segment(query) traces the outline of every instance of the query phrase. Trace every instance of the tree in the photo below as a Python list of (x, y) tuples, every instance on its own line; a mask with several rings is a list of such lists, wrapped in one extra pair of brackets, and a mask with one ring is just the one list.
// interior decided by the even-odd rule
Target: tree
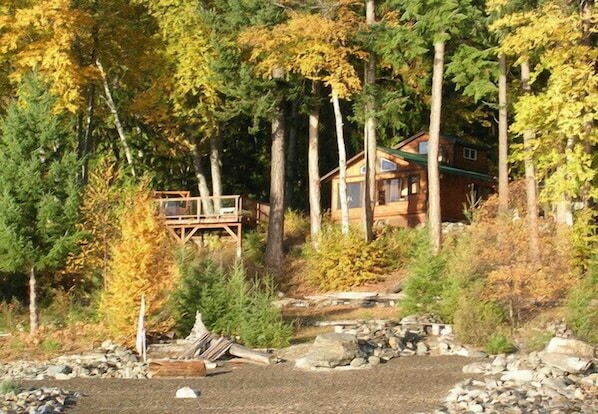
[[(376, 120), (373, 113), (375, 109), (376, 104), (374, 99), (371, 95), (376, 82), (376, 57), (374, 53), (370, 53), (369, 58), (366, 64), (364, 79), (366, 90), (370, 89), (370, 95), (366, 99), (365, 113), (366, 115), (364, 131), (365, 172), (364, 206), (365, 218), (364, 223), (365, 227), (364, 231), (366, 243), (373, 241), (373, 220), (376, 201), (376, 156), (377, 150), (376, 127)], [(366, 23), (369, 27), (375, 24), (375, 0), (366, 0)]]
[(436, 252), (440, 250), (442, 239), (441, 213), (440, 202), (440, 177), (438, 164), (440, 125), (442, 101), (445, 43), (452, 37), (464, 33), (463, 23), (468, 18), (476, 18), (477, 10), (471, 6), (471, 0), (428, 0), (424, 1), (412, 0), (400, 0), (396, 1), (406, 10), (402, 18), (416, 21), (418, 31), (433, 42), (434, 56), (429, 136), (427, 160), (428, 176), (428, 224), (433, 247)]
[[(517, 57), (516, 65), (529, 62), (530, 71), (529, 84), (532, 92), (520, 97), (514, 108), (516, 118), (510, 130), (521, 137), (529, 134), (528, 143), (515, 149), (516, 160), (525, 160), (528, 156), (533, 160), (538, 181), (541, 185), (540, 201), (558, 206), (556, 217), (559, 222), (569, 224), (573, 222), (572, 203), (579, 200), (584, 205), (586, 200), (595, 199), (598, 194), (596, 186), (592, 184), (597, 178), (596, 158), (591, 150), (598, 142), (598, 134), (593, 126), (597, 118), (598, 96), (598, 74), (595, 68), (598, 50), (591, 42), (586, 22), (596, 16), (592, 1), (582, 2), (579, 9), (572, 4), (555, 0), (543, 2), (531, 9), (506, 10), (503, 17), (492, 24), (491, 29), (508, 31), (501, 45), (501, 51)], [(498, 1), (497, 7), (505, 8), (508, 4)]]
[[(285, 121), (284, 100), (282, 96), (279, 99), (278, 107), (271, 123), (271, 132), (272, 136), (271, 151), (270, 185), (270, 213), (268, 225), (268, 232), (267, 245), (265, 253), (265, 261), (267, 266), (272, 269), (279, 269), (282, 264), (283, 252), (284, 230), (285, 185)], [(283, 81), (284, 76), (284, 71), (279, 68), (274, 68), (272, 74), (273, 78)]]
[(330, 88), (330, 97), (334, 109), (339, 157), (339, 196), (341, 207), (341, 225), (343, 233), (347, 234), (349, 230), (349, 219), (346, 188), (346, 152), (343, 131), (343, 120), (339, 100), (347, 98), (361, 89), (361, 82), (351, 62), (352, 58), (363, 59), (365, 55), (362, 51), (348, 42), (351, 34), (360, 21), (350, 7), (356, 2), (352, 0), (345, 0), (335, 4), (326, 1), (321, 13), (315, 14), (300, 12), (289, 12), (289, 20), (271, 28), (255, 27), (243, 33), (240, 38), (241, 44), (252, 48), (250, 60), (257, 63), (257, 70), (268, 75), (273, 68), (279, 67), (313, 81), (319, 81)]
[(26, 76), (18, 90), (18, 100), (13, 100), (1, 124), (0, 149), (0, 226), (0, 270), (29, 273), (30, 311), (30, 331), (34, 335), (38, 327), (37, 300), (37, 275), (41, 272), (51, 272), (62, 266), (68, 254), (74, 250), (79, 234), (75, 228), (79, 203), (77, 183), (77, 162), (75, 156), (73, 137), (69, 133), (69, 123), (67, 118), (57, 116), (53, 111), (56, 101), (37, 76)]
[(127, 198), (119, 218), (120, 236), (112, 248), (110, 264), (100, 302), (100, 311), (110, 332), (118, 338), (130, 343), (134, 337), (141, 299), (143, 296), (146, 302), (145, 325), (147, 331), (165, 331), (165, 328), (171, 328), (173, 323), (165, 309), (178, 277), (172, 246), (173, 242), (169, 236), (166, 227), (156, 215), (152, 196), (145, 181), (141, 183)]

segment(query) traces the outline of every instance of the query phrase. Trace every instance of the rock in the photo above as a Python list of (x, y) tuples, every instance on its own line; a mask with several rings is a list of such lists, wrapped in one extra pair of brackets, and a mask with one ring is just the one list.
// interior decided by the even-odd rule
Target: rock
[(428, 351), (428, 348), (426, 344), (422, 342), (418, 342), (416, 346), (416, 354), (419, 355), (426, 355)]
[(553, 337), (545, 348), (545, 352), (564, 354), (581, 358), (588, 359), (594, 358), (595, 350), (593, 346), (577, 339), (570, 339), (558, 337)]
[(483, 374), (487, 372), (490, 368), (490, 364), (485, 362), (476, 362), (464, 366), (462, 369), (463, 374), (464, 373), (471, 374)]
[(505, 371), (501, 378), (502, 381), (510, 381), (508, 380), (519, 382), (528, 382), (534, 379), (534, 370), (518, 370), (516, 371)]
[(197, 391), (194, 390), (189, 387), (181, 387), (183, 388), (179, 388), (176, 392), (176, 398), (198, 398), (199, 395)]
[(379, 365), (381, 361), (379, 357), (375, 356), (370, 356), (368, 359), (368, 363), (373, 366)]
[(355, 358), (351, 361), (350, 366), (354, 368), (358, 368), (363, 366), (367, 363), (366, 359), (361, 357), (356, 357), (358, 358)]
[(58, 374), (69, 374), (72, 372), (72, 368), (70, 366), (66, 365), (49, 365), (46, 371), (47, 375), (51, 376), (55, 376)]
[(342, 333), (326, 333), (317, 336), (315, 341), (307, 355), (296, 361), (296, 368), (307, 369), (320, 367), (331, 368), (338, 366), (349, 365), (352, 360), (361, 355), (357, 338), (353, 335)]
[(570, 373), (575, 373), (588, 372), (594, 363), (590, 360), (555, 352), (540, 352), (538, 355), (542, 362), (551, 366)]

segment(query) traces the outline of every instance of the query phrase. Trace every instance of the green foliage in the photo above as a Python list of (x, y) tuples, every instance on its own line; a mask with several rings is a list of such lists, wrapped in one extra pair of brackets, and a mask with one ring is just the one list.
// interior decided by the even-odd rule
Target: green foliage
[(175, 313), (176, 329), (180, 336), (188, 335), (193, 325), (196, 312), (201, 312), (204, 324), (210, 331), (229, 336), (238, 336), (247, 346), (266, 347), (279, 347), (287, 345), (292, 330), (291, 326), (283, 322), (279, 311), (272, 303), (275, 297), (272, 285), (268, 282), (248, 281), (243, 266), (238, 263), (229, 271), (215, 265), (210, 261), (199, 262), (193, 252), (182, 249), (178, 252), (177, 261), (182, 276), (177, 290), (173, 296), (173, 306)]
[(249, 260), (255, 263), (263, 263), (264, 256), (266, 243), (265, 242), (265, 235), (258, 231), (248, 231), (243, 236), (243, 256)]
[(5, 117), (1, 120), (0, 139), (0, 217), (0, 270), (28, 272), (32, 268), (38, 271), (57, 269), (62, 265), (68, 254), (74, 250), (80, 235), (75, 226), (78, 214), (79, 197), (76, 179), (78, 165), (73, 148), (73, 138), (69, 132), (69, 121), (53, 113), (54, 98), (48, 93), (40, 80), (33, 75), (25, 78), (18, 91), (18, 100), (11, 103)]
[(547, 330), (538, 329), (534, 329), (525, 335), (523, 339), (526, 351), (540, 351), (544, 349), (548, 344), (550, 340), (554, 337), (554, 333)]
[(390, 263), (384, 251), (375, 243), (365, 243), (361, 230), (351, 229), (348, 235), (343, 235), (338, 226), (325, 226), (322, 231), (319, 249), (317, 250), (311, 245), (305, 245), (304, 253), (307, 263), (307, 282), (323, 290), (330, 290), (345, 289), (377, 281), (382, 280), (385, 270), (389, 268)]
[(409, 275), (405, 283), (403, 291), (406, 295), (404, 299), (400, 301), (399, 305), (402, 315), (406, 315), (416, 313), (428, 313), (440, 316), (441, 312), (441, 300), (446, 285), (446, 281), (443, 273), (446, 266), (447, 257), (443, 255), (434, 255), (430, 247), (422, 250), (418, 256), (413, 260), (408, 269)]
[(62, 346), (60, 342), (53, 338), (45, 338), (40, 344), (40, 348), (42, 352), (51, 354), (54, 353), (59, 350)]
[(10, 393), (18, 393), (21, 388), (19, 383), (13, 380), (8, 379), (0, 382), (0, 395), (4, 395)]
[(594, 258), (589, 270), (576, 287), (571, 290), (567, 302), (567, 316), (566, 318), (567, 324), (575, 333), (580, 338), (588, 341), (594, 343), (598, 342), (598, 260)]
[(26, 311), (21, 303), (15, 300), (4, 302), (0, 302), (0, 331), (7, 332), (15, 332), (18, 326), (22, 326), (26, 321)]
[(507, 320), (506, 313), (502, 307), (495, 302), (486, 301), (479, 297), (483, 293), (479, 290), (474, 294), (468, 294), (462, 291), (462, 295), (454, 314), (454, 326), (456, 337), (465, 343), (481, 346), (491, 341), (493, 337), (500, 328), (504, 326)]
[(484, 350), (489, 354), (494, 355), (506, 353), (514, 353), (517, 349), (510, 340), (509, 336), (502, 332), (497, 332), (492, 334), (484, 346)]
[(423, 251), (428, 248), (428, 233), (422, 229), (406, 228), (394, 228), (386, 227), (376, 234), (376, 238), (374, 244), (382, 253), (385, 257), (390, 269), (400, 269), (406, 266)]

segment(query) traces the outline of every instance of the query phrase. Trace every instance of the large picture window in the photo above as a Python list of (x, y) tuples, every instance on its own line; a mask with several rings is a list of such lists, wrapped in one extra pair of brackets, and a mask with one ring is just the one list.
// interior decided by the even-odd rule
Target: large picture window
[(381, 180), (378, 183), (378, 203), (379, 205), (406, 200), (408, 196), (416, 194), (419, 192), (419, 175), (411, 175), (407, 176)]
[[(360, 208), (363, 206), (363, 202), (364, 192), (363, 194), (364, 182), (354, 182), (352, 183), (347, 183), (347, 198), (348, 208)], [(340, 209), (340, 191), (339, 194), (339, 198), (338, 209)]]

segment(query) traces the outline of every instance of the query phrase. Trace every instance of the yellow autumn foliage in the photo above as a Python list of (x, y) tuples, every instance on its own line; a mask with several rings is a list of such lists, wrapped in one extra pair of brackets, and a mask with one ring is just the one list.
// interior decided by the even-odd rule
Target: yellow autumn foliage
[(90, 174), (81, 209), (81, 222), (76, 226), (88, 236), (79, 243), (80, 251), (68, 257), (66, 267), (61, 275), (71, 277), (76, 284), (89, 284), (93, 287), (103, 284), (110, 260), (111, 246), (119, 236), (118, 215), (118, 210), (122, 196), (122, 185), (117, 184), (121, 178), (118, 170), (113, 162), (103, 159)]
[(101, 296), (100, 313), (108, 330), (116, 339), (129, 344), (134, 341), (141, 297), (145, 297), (146, 306), (145, 317), (145, 330), (150, 331), (165, 331), (172, 327), (172, 320), (166, 309), (166, 304), (178, 278), (173, 252), (173, 245), (162, 222), (156, 215), (150, 192), (143, 184), (138, 190), (126, 203), (120, 215), (121, 238), (112, 246), (111, 260), (104, 290)]

